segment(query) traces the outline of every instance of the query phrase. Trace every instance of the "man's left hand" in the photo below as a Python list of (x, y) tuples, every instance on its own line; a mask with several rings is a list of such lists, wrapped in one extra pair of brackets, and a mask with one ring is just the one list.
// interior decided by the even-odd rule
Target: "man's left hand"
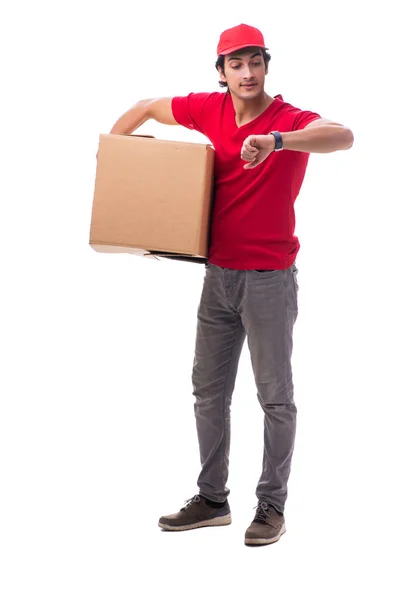
[(254, 135), (247, 137), (244, 141), (241, 152), (241, 159), (247, 161), (248, 164), (244, 165), (244, 169), (250, 169), (256, 167), (266, 159), (275, 149), (275, 139), (273, 135), (270, 134), (266, 135)]

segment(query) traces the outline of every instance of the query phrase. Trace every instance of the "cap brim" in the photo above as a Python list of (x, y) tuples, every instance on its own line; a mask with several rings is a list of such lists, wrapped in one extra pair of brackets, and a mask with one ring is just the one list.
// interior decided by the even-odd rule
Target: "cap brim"
[(248, 43), (246, 44), (242, 44), (238, 46), (233, 46), (222, 52), (219, 54), (224, 56), (231, 53), (235, 52), (235, 51), (249, 47), (258, 47), (262, 48), (266, 50), (270, 50), (268, 48), (262, 45), (258, 45), (253, 43)]

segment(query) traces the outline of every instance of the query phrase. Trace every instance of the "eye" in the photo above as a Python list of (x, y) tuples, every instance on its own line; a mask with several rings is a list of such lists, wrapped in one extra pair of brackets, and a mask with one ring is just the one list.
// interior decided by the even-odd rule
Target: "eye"
[(236, 65), (231, 68), (236, 69), (240, 68), (240, 65)]

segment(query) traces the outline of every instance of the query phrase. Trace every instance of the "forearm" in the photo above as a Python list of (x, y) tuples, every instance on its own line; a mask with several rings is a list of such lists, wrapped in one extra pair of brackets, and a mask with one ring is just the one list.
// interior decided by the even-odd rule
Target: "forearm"
[(148, 112), (148, 102), (145, 100), (141, 100), (119, 118), (113, 126), (110, 132), (111, 134), (128, 135), (138, 128), (150, 118)]
[(353, 143), (353, 135), (350, 129), (337, 125), (319, 125), (311, 128), (288, 132), (281, 132), (284, 150), (288, 150), (312, 153), (327, 153), (339, 150), (345, 150), (351, 147)]

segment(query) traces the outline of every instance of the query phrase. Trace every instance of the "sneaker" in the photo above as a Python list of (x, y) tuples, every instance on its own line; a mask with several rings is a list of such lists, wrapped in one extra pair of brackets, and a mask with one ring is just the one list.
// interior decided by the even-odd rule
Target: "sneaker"
[(256, 508), (256, 514), (251, 524), (245, 534), (245, 545), (264, 545), (273, 543), (279, 540), (281, 536), (286, 532), (285, 521), (284, 516), (279, 513), (274, 507), (265, 502), (259, 502)]
[(222, 508), (214, 508), (207, 505), (205, 499), (201, 495), (196, 495), (186, 502), (185, 506), (177, 513), (161, 517), (158, 524), (162, 529), (173, 531), (180, 531), (193, 529), (201, 527), (212, 526), (227, 525), (231, 523), (231, 516), (229, 504), (227, 500)]

